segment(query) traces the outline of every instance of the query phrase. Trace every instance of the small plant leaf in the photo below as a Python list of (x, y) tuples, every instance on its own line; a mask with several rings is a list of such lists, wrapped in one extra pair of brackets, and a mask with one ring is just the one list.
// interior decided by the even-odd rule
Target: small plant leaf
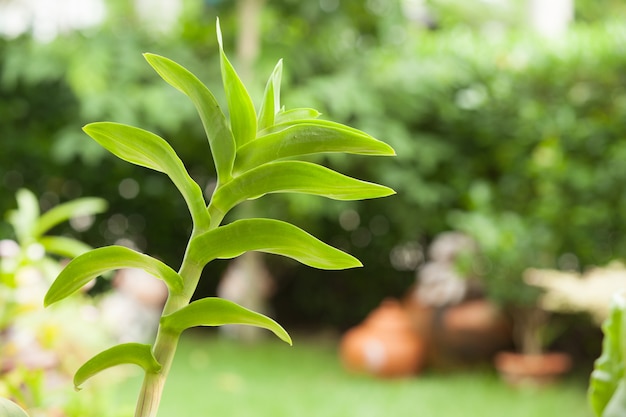
[(228, 59), (223, 49), (222, 36), (218, 18), (217, 23), (217, 34), (220, 51), (220, 59), (222, 79), (227, 100), (229, 112), (231, 129), (237, 146), (237, 148), (256, 138), (257, 126), (256, 112), (251, 98), (246, 88)]
[(235, 155), (235, 141), (224, 114), (212, 93), (196, 76), (179, 64), (167, 58), (158, 55), (146, 53), (144, 57), (153, 68), (164, 80), (190, 98), (197, 110), (202, 121), (211, 149), (218, 177), (221, 182), (226, 182), (230, 179)]
[(225, 299), (214, 297), (209, 297), (195, 301), (173, 313), (162, 317), (161, 324), (165, 329), (180, 333), (188, 328), (200, 326), (218, 326), (230, 324), (237, 324), (250, 325), (267, 329), (271, 331), (282, 340), (291, 345), (292, 341), (285, 329), (272, 319), (262, 314), (247, 309), (231, 301)]
[(287, 123), (297, 121), (316, 119), (321, 115), (317, 110), (308, 108), (295, 108), (297, 109), (286, 110), (288, 111), (283, 110), (279, 111), (275, 116), (274, 124), (278, 124)]
[(24, 410), (18, 405), (12, 401), (5, 398), (0, 397), (0, 417), (29, 417), (25, 410)]
[(211, 203), (223, 213), (227, 213), (230, 209), (244, 200), (257, 198), (267, 193), (286, 192), (304, 193), (323, 196), (338, 200), (356, 200), (388, 196), (395, 193), (391, 188), (380, 185), (355, 179), (319, 165), (300, 161), (279, 161), (262, 165), (243, 174), (222, 187), (218, 188), (212, 198)]
[(91, 197), (77, 199), (57, 205), (40, 216), (35, 225), (34, 234), (38, 237), (44, 234), (58, 224), (76, 217), (96, 214), (106, 211), (108, 204), (104, 199)]
[(269, 127), (275, 124), (275, 116), (280, 110), (280, 87), (282, 76), (282, 60), (279, 60), (268, 80), (265, 90), (261, 107), (259, 111), (258, 130), (260, 131)]
[(355, 129), (347, 128), (341, 124), (318, 120), (308, 120), (260, 137), (239, 149), (235, 166), (235, 172), (243, 172), (271, 161), (307, 154), (331, 152), (340, 152), (356, 154), (391, 156), (396, 154), (389, 145)]
[(171, 292), (180, 292), (183, 287), (183, 281), (179, 274), (160, 261), (149, 256), (121, 246), (108, 246), (89, 251), (73, 259), (61, 272), (49, 289), (44, 299), (44, 305), (48, 306), (67, 297), (77, 291), (93, 279), (105, 272), (112, 270), (126, 268), (134, 268), (141, 269), (157, 278), (162, 279), (167, 285)]
[(188, 206), (195, 221), (201, 224), (206, 224), (209, 220), (204, 205), (204, 198), (201, 189), (189, 175), (184, 165), (174, 150), (167, 141), (155, 134), (139, 128), (122, 124), (109, 122), (100, 122), (86, 125), (83, 129), (86, 133), (102, 146), (118, 157), (128, 162), (164, 173), (169, 176), (172, 181), (182, 194)]
[(146, 373), (158, 373), (162, 367), (157, 361), (152, 352), (150, 345), (135, 343), (125, 343), (113, 347), (101, 352), (90, 359), (78, 369), (74, 376), (73, 384), (76, 390), (80, 390), (80, 386), (88, 379), (100, 372), (109, 368), (119, 365), (128, 364), (132, 364), (140, 366)]
[(93, 249), (92, 247), (76, 239), (59, 236), (44, 236), (39, 239), (39, 243), (45, 248), (46, 252), (57, 255), (69, 258), (74, 258)]
[(235, 221), (229, 224), (199, 235), (191, 241), (189, 254), (192, 259), (196, 259), (204, 265), (214, 259), (228, 259), (236, 257), (248, 251), (257, 251), (285, 256), (296, 260), (306, 265), (320, 269), (338, 270), (362, 266), (359, 260), (348, 254), (324, 243), (296, 226), (278, 220), (268, 219), (244, 219)]
[(18, 241), (23, 244), (26, 243), (34, 237), (33, 233), (36, 222), (40, 214), (39, 203), (37, 197), (29, 190), (24, 188), (18, 190), (16, 194), (17, 206), (17, 210), (10, 210), (7, 215), (7, 221), (13, 226)]
[(626, 415), (626, 376), (624, 372), (626, 367), (626, 297), (622, 294), (617, 294), (614, 298), (610, 314), (602, 326), (604, 335), (601, 356), (596, 360), (591, 377), (588, 396), (591, 407), (597, 417), (614, 417)]

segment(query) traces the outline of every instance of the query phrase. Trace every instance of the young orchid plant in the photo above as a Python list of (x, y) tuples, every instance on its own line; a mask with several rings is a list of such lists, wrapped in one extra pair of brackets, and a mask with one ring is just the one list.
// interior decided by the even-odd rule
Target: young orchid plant
[(46, 294), (44, 304), (49, 306), (67, 297), (104, 272), (122, 268), (138, 268), (165, 282), (169, 291), (154, 344), (124, 343), (99, 353), (79, 368), (74, 377), (74, 384), (77, 389), (91, 376), (116, 365), (133, 364), (140, 366), (145, 374), (135, 413), (136, 417), (156, 417), (165, 382), (182, 332), (190, 327), (244, 324), (269, 329), (285, 342), (292, 344), (289, 334), (272, 319), (224, 299), (209, 297), (190, 302), (205, 265), (215, 259), (230, 259), (249, 251), (257, 251), (289, 257), (314, 268), (336, 270), (363, 266), (358, 259), (323, 242), (290, 223), (267, 218), (246, 218), (222, 224), (224, 218), (237, 204), (271, 193), (288, 192), (312, 194), (338, 200), (356, 200), (382, 197), (395, 194), (389, 187), (355, 179), (314, 163), (297, 160), (303, 155), (333, 152), (368, 155), (390, 156), (396, 154), (390, 146), (360, 131), (341, 124), (318, 119), (320, 112), (307, 108), (287, 110), (280, 104), (281, 60), (275, 67), (267, 83), (258, 114), (249, 94), (224, 52), (218, 20), (217, 30), (222, 76), (230, 118), (226, 118), (214, 96), (196, 76), (172, 60), (153, 54), (144, 54), (145, 59), (165, 81), (191, 99), (202, 121), (210, 147), (217, 175), (217, 185), (207, 205), (200, 186), (192, 179), (174, 150), (163, 138), (140, 128), (109, 122), (91, 123), (83, 129), (94, 140), (118, 157), (128, 162), (164, 173), (172, 180), (186, 202), (192, 218), (193, 228), (180, 269), (176, 271), (155, 258), (121, 246), (111, 246), (94, 249), (75, 258), (63, 269)]

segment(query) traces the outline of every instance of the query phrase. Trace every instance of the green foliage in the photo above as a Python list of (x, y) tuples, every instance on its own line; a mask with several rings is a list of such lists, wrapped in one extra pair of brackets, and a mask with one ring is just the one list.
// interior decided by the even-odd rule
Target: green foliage
[[(444, 0), (427, 2), (441, 29), (429, 33), (404, 14), (399, 2), (349, 0), (321, 2), (265, 2), (260, 21), (259, 55), (248, 83), (249, 95), (260, 106), (275, 109), (272, 94), (264, 94), (265, 78), (275, 67), (274, 56), (283, 56), (290, 67), (281, 72), (284, 102), (298, 109), (308, 106), (390, 142), (400, 156), (391, 163), (335, 154), (306, 157), (331, 166), (350, 176), (387, 184), (399, 192), (394, 199), (347, 203), (325, 202), (307, 195), (267, 195), (265, 204), (256, 208), (268, 217), (289, 219), (324, 240), (369, 261), (365, 270), (342, 272), (342, 278), (319, 287), (316, 272), (271, 258), (272, 270), (279, 283), (273, 300), (280, 318), (347, 326), (359, 320), (386, 295), (400, 295), (414, 282), (414, 273), (389, 260), (402, 247), (425, 247), (433, 236), (450, 228), (448, 211), (475, 211), (469, 193), (476, 185), (486, 184), (492, 195), (493, 220), (509, 211), (549, 235), (542, 263), (569, 268), (604, 264), (626, 252), (626, 201), (618, 191), (625, 178), (621, 165), (626, 152), (623, 137), (626, 58), (622, 50), (624, 31), (622, 23), (606, 24), (608, 15), (619, 21), (624, 12), (623, 1), (576, 1), (576, 20), (596, 24), (575, 26), (562, 39), (548, 40), (509, 30), (495, 37), (469, 30), (492, 16), (506, 23), (523, 2), (469, 6)], [(7, 191), (0, 190), (0, 211), (6, 211), (14, 191), (25, 185), (51, 203), (94, 193), (106, 195), (111, 208), (85, 237), (97, 247), (124, 239), (132, 240), (143, 250), (173, 266), (183, 254), (190, 225), (184, 201), (169, 198), (173, 188), (166, 177), (104, 157), (106, 150), (84, 139), (78, 128), (94, 120), (113, 120), (145, 128), (170, 141), (195, 181), (210, 190), (217, 173), (206, 161), (204, 133), (191, 102), (177, 100), (178, 92), (151, 75), (151, 69), (134, 58), (147, 49), (182, 62), (207, 83), (219, 103), (229, 102), (220, 88), (220, 45), (208, 40), (217, 13), (229, 27), (237, 27), (236, 2), (186, 1), (184, 16), (171, 33), (156, 35), (138, 20), (132, 7), (120, 3), (101, 29), (67, 36), (42, 46), (25, 37), (0, 43), (1, 90), (0, 123), (3, 127), (2, 179)], [(361, 222), (354, 231), (337, 227), (337, 219), (348, 210), (357, 211)], [(141, 186), (136, 199), (120, 196), (119, 185), (131, 177)], [(275, 124), (319, 116), (304, 111), (295, 117), (290, 109), (275, 116)], [(199, 293), (214, 294), (215, 280), (201, 280)], [(220, 274), (223, 263), (209, 264), (206, 275)], [(224, 33), (225, 44), (235, 45), (237, 32)], [(109, 225), (123, 216), (123, 229), (115, 232)], [(262, 111), (258, 111), (257, 130), (262, 126)], [(363, 272), (374, 278), (362, 281)]]
[(151, 345), (136, 343), (124, 343), (112, 347), (99, 353), (90, 359), (77, 370), (74, 377), (74, 385), (76, 390), (79, 390), (81, 385), (88, 379), (99, 372), (118, 365), (132, 364), (140, 366), (146, 373), (158, 373), (162, 368), (152, 354)]
[[(231, 117), (228, 121), (210, 90), (192, 73), (175, 62), (157, 55), (145, 54), (145, 58), (162, 78), (192, 100), (202, 120), (212, 153), (218, 179), (213, 198), (207, 205), (199, 185), (191, 177), (174, 150), (163, 138), (142, 129), (117, 123), (93, 123), (85, 126), (84, 131), (107, 150), (125, 161), (166, 174), (180, 192), (191, 213), (193, 228), (179, 273), (152, 257), (117, 246), (94, 249), (75, 258), (59, 275), (45, 296), (45, 304), (50, 305), (69, 296), (96, 276), (108, 270), (126, 267), (139, 268), (167, 282), (169, 293), (155, 343), (152, 347), (134, 344), (118, 345), (97, 355), (80, 368), (75, 377), (76, 387), (97, 373), (112, 366), (129, 363), (139, 364), (145, 370), (145, 380), (137, 405), (137, 416), (154, 416), (181, 331), (191, 327), (245, 324), (266, 328), (288, 343), (292, 341), (284, 329), (271, 319), (230, 302), (216, 298), (204, 298), (190, 303), (205, 265), (216, 258), (231, 258), (252, 250), (284, 255), (316, 268), (337, 270), (362, 266), (357, 259), (317, 239), (294, 225), (278, 220), (255, 218), (237, 220), (222, 226), (225, 215), (240, 202), (269, 193), (294, 191), (342, 199), (372, 198), (394, 194), (390, 188), (352, 179), (312, 163), (282, 160), (309, 154), (340, 152), (370, 155), (395, 155), (391, 147), (362, 132), (340, 124), (311, 119), (285, 118), (286, 122), (275, 124), (277, 114), (284, 113), (279, 96), (280, 70), (272, 74), (259, 117), (254, 113), (249, 96), (223, 51), (218, 24), (222, 76)], [(296, 115), (317, 115), (316, 110), (297, 111)], [(329, 179), (338, 181), (331, 186), (322, 182)], [(261, 130), (257, 130), (257, 120), (261, 120)], [(254, 180), (257, 175), (262, 177), (258, 183)]]
[[(16, 242), (9, 239), (2, 239), (3, 247), (7, 249), (0, 256), (0, 329), (0, 359), (3, 377), (0, 383), (0, 396), (6, 396), (34, 413), (61, 408), (70, 416), (86, 416), (95, 415), (79, 401), (65, 398), (64, 387), (51, 387), (51, 380), (61, 381), (68, 377), (65, 368), (73, 365), (73, 360), (65, 355), (68, 347), (79, 354), (109, 339), (93, 321), (86, 330), (80, 323), (69, 323), (67, 317), (75, 317), (75, 310), (81, 308), (96, 308), (87, 297), (76, 297), (72, 303), (63, 308), (52, 311), (44, 311), (41, 304), (44, 293), (62, 268), (59, 258), (72, 258), (89, 252), (91, 247), (74, 237), (48, 235), (66, 221), (81, 225), (80, 229), (90, 226), (90, 218), (106, 210), (107, 203), (99, 198), (80, 198), (59, 204), (44, 211), (40, 210), (40, 200), (29, 189), (19, 189), (16, 194), (17, 208), (7, 212), (7, 221), (12, 227)], [(0, 397), (0, 416), (23, 416), (12, 403)], [(53, 376), (49, 369), (51, 359), (57, 365)], [(30, 342), (25, 350), (20, 343), (25, 338)], [(93, 398), (86, 397), (87, 402), (93, 403)], [(108, 415), (103, 409), (98, 415)], [(88, 333), (97, 330), (97, 334)]]
[(626, 299), (623, 294), (615, 294), (610, 314), (602, 326), (604, 336), (602, 354), (596, 361), (590, 379), (589, 394), (589, 402), (596, 417), (615, 417), (623, 415), (626, 411), (626, 376), (624, 372), (626, 365), (625, 347), (626, 343)]
[(238, 324), (251, 325), (267, 329), (271, 331), (282, 340), (292, 346), (292, 340), (288, 333), (277, 323), (268, 317), (245, 308), (231, 301), (225, 299), (214, 297), (207, 297), (190, 303), (190, 304), (171, 314), (163, 316), (161, 320), (161, 326), (167, 331), (171, 331), (179, 334), (189, 328), (201, 326), (221, 326), (227, 324)]
[(13, 402), (3, 398), (0, 398), (0, 415), (4, 417), (29, 417), (23, 409)]

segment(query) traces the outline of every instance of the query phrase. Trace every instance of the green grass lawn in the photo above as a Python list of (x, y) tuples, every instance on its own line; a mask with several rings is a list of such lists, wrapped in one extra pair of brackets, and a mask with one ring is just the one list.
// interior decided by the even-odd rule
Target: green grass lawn
[[(315, 341), (295, 336), (293, 347), (270, 340), (257, 345), (248, 345), (190, 332), (182, 341), (164, 395), (159, 417), (203, 416), (236, 417), (401, 417), (405, 416), (458, 417), (476, 416), (481, 417), (590, 417), (584, 383), (573, 381), (545, 389), (514, 389), (503, 385), (495, 375), (488, 371), (465, 373), (427, 373), (417, 377), (399, 380), (380, 380), (365, 376), (353, 375), (343, 370), (338, 360), (336, 343)], [(138, 374), (119, 387), (120, 416), (132, 415), (135, 400), (141, 381)]]

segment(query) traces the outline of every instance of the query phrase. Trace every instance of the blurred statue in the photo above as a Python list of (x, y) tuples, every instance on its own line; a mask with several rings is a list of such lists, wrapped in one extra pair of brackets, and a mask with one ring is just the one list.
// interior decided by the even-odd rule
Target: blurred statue
[(456, 304), (464, 299), (468, 290), (468, 277), (461, 274), (459, 265), (459, 261), (462, 256), (470, 256), (477, 252), (477, 244), (468, 236), (459, 232), (443, 232), (432, 243), (428, 251), (429, 259), (417, 272), (418, 284), (416, 295), (420, 303), (427, 306), (438, 307)]

